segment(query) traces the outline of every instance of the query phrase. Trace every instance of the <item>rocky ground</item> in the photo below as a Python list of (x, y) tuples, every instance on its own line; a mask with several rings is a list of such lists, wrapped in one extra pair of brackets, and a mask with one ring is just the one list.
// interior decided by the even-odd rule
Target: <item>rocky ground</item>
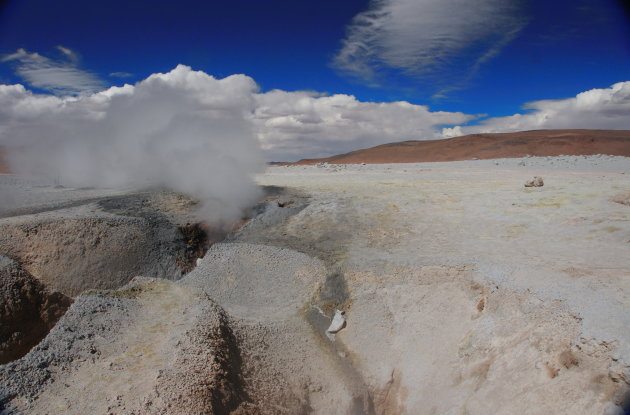
[(0, 174), (0, 274), (2, 278), (0, 286), (0, 306), (2, 321), (0, 328), (0, 364), (22, 356), (43, 338), (72, 302), (71, 298), (91, 289), (113, 289), (121, 287), (137, 275), (176, 280), (193, 268), (198, 257), (203, 255), (210, 242), (223, 238), (225, 231), (199, 225), (195, 211), (197, 202), (185, 196), (166, 191), (154, 190), (106, 190), (65, 188), (45, 179), (35, 180)]
[[(117, 281), (122, 287), (99, 287), (74, 297), (74, 303), (42, 342), (24, 357), (0, 367), (0, 400), (6, 413), (93, 413), (376, 414), (550, 414), (621, 414), (629, 403), (630, 359), (630, 194), (630, 158), (592, 156), (387, 165), (336, 165), (273, 167), (256, 179), (267, 189), (267, 198), (256, 207), (254, 219), (223, 241), (212, 246), (194, 269), (175, 281), (145, 277)], [(345, 311), (346, 327), (334, 335), (325, 332), (336, 309)], [(19, 223), (45, 223), (41, 218), (7, 217), (14, 231)], [(526, 188), (522, 185), (535, 175), (544, 177), (544, 187)], [(116, 215), (116, 206), (99, 204), (99, 215)], [(60, 250), (58, 256), (82, 257), (78, 250)], [(87, 209), (91, 202), (63, 209)], [(149, 238), (147, 244), (159, 243), (160, 238)], [(28, 215), (50, 215), (48, 210)], [(23, 256), (13, 259), (28, 265)]]

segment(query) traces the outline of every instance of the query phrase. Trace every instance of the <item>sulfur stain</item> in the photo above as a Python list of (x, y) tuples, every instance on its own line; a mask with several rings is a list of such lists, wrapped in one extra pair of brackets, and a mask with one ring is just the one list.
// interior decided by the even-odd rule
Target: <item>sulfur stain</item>
[(518, 237), (519, 236), (523, 234), (526, 228), (525, 226), (521, 225), (513, 225), (507, 228), (507, 237), (512, 238)]
[(551, 198), (546, 198), (539, 200), (536, 204), (535, 202), (534, 206), (541, 207), (554, 207), (558, 208), (562, 206), (566, 201), (566, 199), (557, 197), (549, 197)]
[(608, 226), (598, 229), (594, 229), (590, 231), (591, 233), (598, 232), (606, 232), (611, 233), (616, 232), (621, 230), (622, 229), (614, 226)]

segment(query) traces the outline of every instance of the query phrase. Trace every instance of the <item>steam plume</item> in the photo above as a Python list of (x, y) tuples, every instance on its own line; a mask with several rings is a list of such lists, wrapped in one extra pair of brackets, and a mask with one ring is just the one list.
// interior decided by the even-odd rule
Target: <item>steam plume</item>
[(262, 167), (262, 159), (250, 118), (254, 105), (253, 95), (259, 90), (254, 81), (245, 75), (235, 75), (219, 80), (181, 64), (169, 73), (152, 75), (134, 86), (113, 87), (101, 92), (79, 97), (59, 97), (33, 94), (20, 85), (0, 85), (0, 145), (8, 149), (13, 172), (27, 174), (44, 174), (56, 177), (63, 185), (76, 186), (123, 187), (143, 185), (160, 185), (198, 197), (204, 204), (203, 212), (210, 221), (232, 220), (257, 197), (258, 189), (250, 177)]

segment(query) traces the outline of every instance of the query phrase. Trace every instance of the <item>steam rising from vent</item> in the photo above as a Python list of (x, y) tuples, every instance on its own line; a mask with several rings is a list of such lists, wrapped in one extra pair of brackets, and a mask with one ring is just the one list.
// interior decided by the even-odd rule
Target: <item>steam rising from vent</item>
[(43, 174), (54, 177), (63, 185), (73, 186), (122, 187), (152, 185), (163, 186), (195, 196), (203, 201), (203, 213), (209, 221), (234, 220), (258, 195), (258, 189), (250, 176), (261, 169), (262, 159), (250, 118), (254, 108), (253, 96), (258, 89), (254, 81), (245, 75), (234, 75), (220, 80), (182, 65), (168, 73), (152, 75), (134, 86), (113, 87), (101, 92), (85, 96), (60, 98), (48, 95), (35, 95), (20, 85), (0, 85), (0, 145), (8, 149), (11, 169), (18, 174)]

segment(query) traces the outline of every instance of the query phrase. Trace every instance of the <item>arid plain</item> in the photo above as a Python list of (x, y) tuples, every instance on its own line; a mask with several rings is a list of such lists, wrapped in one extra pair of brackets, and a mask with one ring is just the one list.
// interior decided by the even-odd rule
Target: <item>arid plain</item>
[[(209, 248), (208, 252), (184, 273), (178, 270), (177, 238), (167, 232), (168, 226), (189, 220), (187, 199), (161, 193), (123, 193), (95, 195), (89, 190), (39, 187), (39, 191), (57, 191), (57, 205), (34, 200), (29, 211), (14, 212), (0, 220), (1, 229), (19, 233), (25, 222), (43, 232), (59, 220), (70, 230), (68, 217), (98, 219), (98, 235), (116, 235), (115, 229), (123, 229), (145, 245), (158, 246), (150, 254), (130, 244), (125, 264), (138, 254), (147, 260), (125, 275), (120, 269), (109, 287), (105, 281), (95, 288), (74, 283), (65, 294), (75, 301), (44, 340), (22, 358), (0, 367), (3, 413), (93, 413), (378, 414), (550, 414), (620, 414), (627, 408), (630, 354), (630, 157), (592, 156), (533, 157), (436, 163), (296, 166), (270, 167), (255, 179), (266, 191), (245, 225)], [(75, 270), (59, 257), (86, 252), (100, 255), (98, 265), (120, 255), (120, 242), (76, 245), (78, 239), (95, 240), (88, 230), (41, 260), (34, 251), (16, 260), (35, 276), (46, 262), (82, 276), (86, 269)], [(336, 308), (345, 312), (346, 327), (334, 335), (325, 332)], [(534, 176), (544, 177), (544, 187), (527, 188), (522, 185)], [(15, 238), (2, 240), (3, 253), (18, 251)], [(149, 234), (142, 236), (142, 219), (153, 225)], [(47, 283), (51, 290), (64, 291), (63, 286)]]

